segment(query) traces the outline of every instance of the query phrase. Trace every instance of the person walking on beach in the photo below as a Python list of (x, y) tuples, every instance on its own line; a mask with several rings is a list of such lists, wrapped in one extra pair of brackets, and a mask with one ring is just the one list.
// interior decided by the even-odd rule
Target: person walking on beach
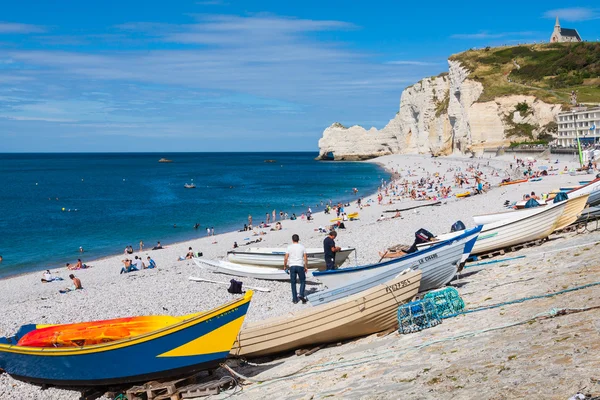
[(333, 229), (324, 240), (323, 244), (324, 246), (324, 254), (326, 266), (326, 270), (335, 270), (335, 254), (341, 250), (341, 247), (337, 247), (335, 244), (335, 239), (337, 236), (337, 232)]
[[(299, 243), (299, 235), (295, 234), (292, 237), (292, 244), (288, 246), (284, 258), (284, 269), (289, 272), (290, 276), (292, 293), (292, 300), (294, 304), (297, 304), (299, 300), (304, 304), (306, 303), (305, 292), (306, 275), (308, 264), (307, 255), (305, 247)], [(298, 295), (296, 286), (298, 278), (300, 285), (299, 295)]]
[(210, 236), (211, 232), (211, 229), (207, 227), (206, 229), (207, 233), (207, 236)]

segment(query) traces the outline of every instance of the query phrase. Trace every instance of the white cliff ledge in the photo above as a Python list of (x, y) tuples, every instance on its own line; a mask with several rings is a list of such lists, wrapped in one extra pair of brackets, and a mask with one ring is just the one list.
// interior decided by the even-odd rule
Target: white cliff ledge
[[(477, 102), (483, 92), (483, 85), (478, 81), (467, 79), (470, 72), (457, 61), (448, 60), (449, 72), (436, 77), (427, 78), (402, 91), (399, 112), (381, 131), (374, 128), (367, 130), (360, 126), (345, 127), (337, 122), (327, 128), (319, 141), (320, 159), (348, 160), (361, 160), (389, 154), (422, 154), (445, 155), (453, 153), (469, 154), (480, 151), (486, 147), (496, 147), (510, 144), (511, 140), (530, 139), (545, 131), (548, 124), (555, 120), (555, 116), (561, 109), (561, 105), (549, 104), (529, 95), (511, 95), (499, 97), (487, 102)], [(522, 115), (515, 107), (520, 103), (527, 103), (527, 111)]]

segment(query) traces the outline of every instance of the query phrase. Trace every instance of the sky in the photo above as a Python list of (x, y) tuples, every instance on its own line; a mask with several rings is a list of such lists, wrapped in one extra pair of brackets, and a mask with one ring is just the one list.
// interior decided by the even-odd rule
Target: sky
[(197, 151), (318, 151), (318, 141), (324, 129), (333, 123), (381, 128), (398, 112), (401, 91), (421, 79), (446, 71), (449, 55), (475, 47), (548, 41), (558, 14), (563, 27), (577, 29), (584, 40), (600, 40), (600, 6), (597, 1), (581, 2), (550, 1), (510, 3), (430, 1), (426, 2), (307, 0), (296, 2), (259, 0), (247, 1), (221, 0), (187, 1), (90, 0), (22, 1), (5, 3), (0, 18), (0, 152), (146, 152)]

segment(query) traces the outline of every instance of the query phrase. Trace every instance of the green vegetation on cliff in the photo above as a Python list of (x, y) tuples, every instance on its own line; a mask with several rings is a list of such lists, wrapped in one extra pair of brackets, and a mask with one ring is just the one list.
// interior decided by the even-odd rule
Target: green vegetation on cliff
[(546, 102), (553, 103), (569, 104), (571, 91), (576, 90), (578, 94), (577, 100), (581, 103), (600, 103), (600, 43), (580, 42), (582, 43), (560, 43), (529, 45), (471, 50), (451, 56), (450, 60), (458, 61), (470, 71), (469, 78), (483, 83), (484, 91), (478, 102), (490, 101), (499, 96), (520, 94), (535, 96)]

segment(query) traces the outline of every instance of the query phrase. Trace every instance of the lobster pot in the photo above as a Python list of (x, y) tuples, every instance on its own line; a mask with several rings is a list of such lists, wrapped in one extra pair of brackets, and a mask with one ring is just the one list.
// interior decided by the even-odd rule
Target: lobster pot
[(463, 310), (465, 306), (456, 289), (452, 287), (447, 287), (442, 289), (430, 292), (425, 295), (423, 299), (430, 299), (440, 318), (446, 318), (455, 314)]
[(422, 300), (417, 300), (406, 304), (399, 307), (398, 314), (399, 332), (404, 334), (416, 332), (440, 324), (441, 320), (431, 299), (424, 299)]

